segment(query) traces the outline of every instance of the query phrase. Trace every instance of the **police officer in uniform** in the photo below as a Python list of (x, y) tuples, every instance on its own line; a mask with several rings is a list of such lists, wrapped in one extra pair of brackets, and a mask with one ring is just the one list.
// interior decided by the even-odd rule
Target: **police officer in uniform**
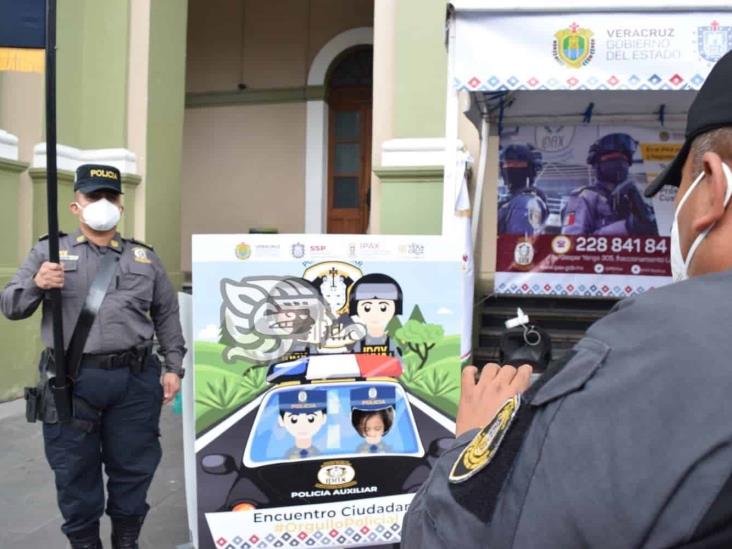
[(658, 234), (655, 218), (652, 208), (645, 203), (629, 173), (637, 147), (637, 142), (626, 133), (611, 133), (600, 138), (590, 147), (587, 162), (592, 168), (595, 180), (593, 184), (572, 191), (562, 213), (562, 234), (579, 235), (643, 235), (654, 236)]
[(402, 547), (428, 549), (454, 545), (459, 532), (460, 547), (577, 549), (582, 548), (680, 547), (699, 549), (732, 548), (732, 342), (730, 332), (732, 283), (732, 99), (732, 51), (715, 65), (689, 109), (685, 143), (676, 158), (645, 192), (652, 196), (664, 185), (678, 186), (671, 242), (671, 263), (676, 283), (620, 302), (610, 314), (593, 325), (571, 352), (528, 389), (530, 368), (487, 365), (476, 382), (476, 369), (468, 366), (463, 372), (461, 400), (457, 416), (457, 440), (437, 461), (431, 474), (414, 499), (404, 520)]
[(533, 184), (542, 167), (541, 153), (529, 145), (510, 144), (501, 152), (501, 173), (503, 181), (509, 191), (509, 196), (500, 202), (498, 206), (498, 234), (534, 235), (540, 233), (549, 215), (548, 203), (545, 194)]
[[(60, 264), (50, 263), (48, 240), (42, 237), (0, 296), (1, 311), (11, 320), (28, 318), (42, 305), (41, 332), (47, 349), (42, 357), (42, 381), (54, 372), (52, 322), (47, 290), (61, 288), (64, 342), (67, 350), (77, 321), (103, 257), (108, 253), (118, 256), (115, 273), (88, 334), (73, 389), (73, 421), (58, 423), (51, 398), (46, 398), (43, 431), (46, 458), (54, 471), (59, 505), (64, 521), (62, 528), (74, 549), (101, 548), (99, 521), (105, 510), (102, 464), (108, 477), (106, 511), (112, 521), (112, 546), (117, 549), (138, 548), (137, 539), (147, 511), (146, 494), (161, 456), (158, 422), (162, 404), (171, 401), (179, 389), (185, 350), (176, 293), (152, 247), (134, 240), (121, 238), (116, 228), (122, 212), (120, 172), (112, 166), (82, 165), (77, 169), (71, 211), (79, 220), (79, 229), (72, 234), (59, 236)], [(157, 335), (164, 366), (152, 351), (153, 334)]]

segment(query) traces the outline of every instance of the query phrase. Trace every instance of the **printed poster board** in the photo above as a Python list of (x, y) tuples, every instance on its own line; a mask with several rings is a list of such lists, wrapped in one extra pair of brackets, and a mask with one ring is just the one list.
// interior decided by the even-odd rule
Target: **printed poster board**
[(338, 235), (195, 235), (193, 239), (193, 310), (198, 526), (200, 548), (238, 548), (360, 546), (399, 542), (402, 519), (413, 496), (452, 437), (459, 390), (464, 281), (468, 265), (442, 237)]

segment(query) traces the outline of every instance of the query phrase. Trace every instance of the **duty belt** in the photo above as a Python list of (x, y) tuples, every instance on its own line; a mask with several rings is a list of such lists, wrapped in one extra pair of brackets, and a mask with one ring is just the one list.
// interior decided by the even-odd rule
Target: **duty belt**
[[(148, 359), (152, 353), (152, 342), (148, 342), (137, 346), (127, 351), (105, 354), (83, 354), (81, 358), (80, 368), (85, 368), (102, 369), (109, 370), (123, 368), (128, 368), (134, 373), (138, 373), (143, 370)], [(49, 356), (53, 358), (53, 352), (49, 348)], [(50, 366), (52, 366), (52, 360)]]

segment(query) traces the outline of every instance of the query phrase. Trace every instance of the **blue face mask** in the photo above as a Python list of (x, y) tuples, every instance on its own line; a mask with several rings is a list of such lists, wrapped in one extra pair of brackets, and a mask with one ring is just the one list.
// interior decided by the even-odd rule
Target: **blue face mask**
[[(671, 232), (671, 255), (670, 260), (673, 280), (676, 282), (688, 279), (688, 269), (691, 262), (696, 251), (704, 239), (714, 226), (710, 226), (700, 234), (696, 238), (689, 248), (686, 259), (684, 259), (680, 243), (680, 236), (678, 222), (678, 218), (679, 212), (686, 202), (693, 191), (704, 178), (704, 172), (702, 172), (689, 187), (676, 209)], [(724, 207), (726, 208), (732, 196), (732, 173), (727, 165), (723, 163), (722, 165), (726, 180), (726, 189), (724, 201)]]

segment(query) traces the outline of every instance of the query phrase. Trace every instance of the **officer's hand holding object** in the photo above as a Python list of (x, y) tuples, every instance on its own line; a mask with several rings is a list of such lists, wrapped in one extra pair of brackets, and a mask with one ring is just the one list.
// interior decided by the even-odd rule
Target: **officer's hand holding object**
[(163, 375), (162, 382), (164, 391), (163, 398), (163, 404), (168, 404), (173, 401), (173, 400), (180, 389), (180, 378), (178, 374), (173, 372), (167, 372)]
[(466, 366), (462, 372), (461, 393), (456, 422), (456, 437), (474, 428), (482, 428), (492, 420), (501, 406), (510, 398), (525, 391), (530, 385), (532, 367), (526, 364), (516, 368), (512, 366), (500, 366), (490, 363), (483, 368), (478, 379), (478, 369), (473, 366)]
[(60, 264), (47, 261), (43, 263), (34, 277), (33, 280), (38, 287), (43, 290), (47, 290), (55, 288), (62, 288), (64, 284), (64, 273), (63, 268)]

